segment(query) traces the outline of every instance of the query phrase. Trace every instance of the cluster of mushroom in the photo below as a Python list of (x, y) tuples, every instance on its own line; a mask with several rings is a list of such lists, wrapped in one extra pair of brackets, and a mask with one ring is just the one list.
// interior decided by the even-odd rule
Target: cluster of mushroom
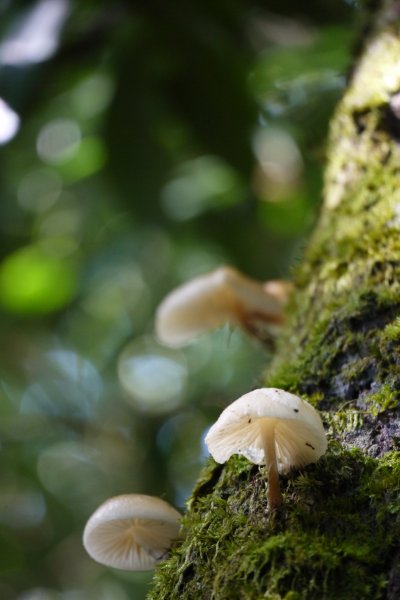
[[(308, 402), (284, 390), (273, 388), (260, 388), (245, 394), (228, 406), (207, 433), (205, 440), (211, 455), (218, 463), (224, 463), (234, 454), (243, 455), (254, 464), (267, 466), (267, 494), (269, 510), (277, 509), (283, 501), (278, 476), (291, 470), (317, 461), (326, 452), (327, 442), (322, 422), (318, 413)], [(207, 329), (227, 323), (241, 326), (249, 333), (258, 337), (260, 322), (272, 331), (283, 323), (283, 307), (287, 299), (289, 287), (285, 282), (271, 282), (263, 284), (250, 280), (230, 267), (222, 267), (212, 273), (199, 277), (171, 293), (159, 307), (156, 319), (156, 330), (161, 341), (172, 346), (182, 345)], [(101, 505), (90, 518), (84, 530), (83, 543), (90, 556), (96, 561), (111, 567), (134, 571), (151, 569), (165, 557), (171, 544), (179, 535), (181, 514), (161, 499), (139, 494), (130, 494), (111, 498)]]
[[(205, 440), (211, 454), (217, 462), (223, 463), (233, 454), (242, 454), (255, 464), (267, 464), (269, 485), (268, 494), (270, 508), (278, 507), (281, 502), (278, 473), (285, 473), (292, 467), (303, 466), (318, 459), (326, 450), (326, 437), (321, 420), (317, 412), (310, 404), (294, 395), (282, 390), (264, 388), (246, 394), (225, 409), (216, 423), (210, 430)], [(206, 331), (227, 323), (239, 327), (252, 336), (265, 341), (275, 337), (284, 322), (284, 309), (293, 286), (287, 281), (270, 281), (263, 283), (252, 280), (231, 267), (223, 266), (214, 271), (198, 277), (172, 291), (159, 306), (156, 316), (156, 331), (160, 340), (168, 346), (181, 346)]]
[[(259, 465), (266, 465), (268, 478), (267, 497), (270, 510), (278, 508), (282, 502), (279, 480), (279, 475), (295, 467), (301, 467), (317, 461), (325, 452), (327, 447), (326, 435), (318, 412), (307, 402), (295, 395), (276, 388), (260, 388), (243, 395), (224, 410), (217, 421), (210, 429), (205, 439), (210, 453), (217, 462), (224, 463), (234, 454), (244, 455), (250, 462)], [(84, 530), (83, 543), (90, 556), (99, 563), (124, 570), (138, 571), (151, 569), (165, 557), (173, 540), (178, 538), (181, 514), (162, 499), (144, 495), (131, 494), (111, 498), (101, 505), (90, 518)]]

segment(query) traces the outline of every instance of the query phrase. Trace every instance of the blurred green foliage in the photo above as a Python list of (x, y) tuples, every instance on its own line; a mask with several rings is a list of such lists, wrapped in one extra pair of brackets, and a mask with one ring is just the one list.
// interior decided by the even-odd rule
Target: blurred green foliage
[(2, 333), (0, 379), (0, 591), (1, 600), (123, 600), (144, 598), (151, 574), (130, 574), (103, 568), (85, 555), (80, 538), (85, 523), (98, 504), (112, 495), (133, 492), (161, 495), (181, 509), (206, 455), (201, 438), (222, 407), (252, 387), (269, 358), (268, 352), (238, 331), (218, 330), (179, 350), (165, 348), (154, 338), (153, 323), (155, 308), (171, 287), (223, 263), (233, 264), (257, 279), (290, 278), (290, 266), (298, 260), (320, 203), (324, 145), (330, 115), (344, 85), (358, 3), (341, 0), (302, 3), (253, 0), (168, 2), (36, 0), (0, 1), (0, 233), (1, 237), (0, 296)]

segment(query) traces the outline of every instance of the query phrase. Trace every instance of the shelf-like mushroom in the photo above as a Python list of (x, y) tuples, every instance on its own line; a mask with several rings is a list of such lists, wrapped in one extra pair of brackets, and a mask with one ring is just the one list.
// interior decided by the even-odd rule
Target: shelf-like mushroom
[(89, 555), (96, 561), (104, 565), (124, 570), (139, 571), (152, 569), (165, 555), (173, 540), (178, 537), (181, 516), (179, 512), (162, 499), (145, 495), (133, 494), (127, 494), (107, 499), (93, 514), (88, 521), (84, 530), (83, 541), (84, 546)]
[(255, 464), (265, 464), (268, 472), (268, 500), (270, 509), (278, 507), (282, 501), (279, 480), (279, 473), (286, 473), (291, 467), (300, 467), (317, 461), (320, 456), (324, 454), (327, 448), (327, 440), (321, 419), (318, 413), (309, 403), (286, 391), (274, 388), (260, 388), (244, 395), (227, 407), (221, 414), (218, 420), (210, 429), (205, 440), (211, 454), (217, 462), (224, 463), (234, 454), (242, 455)]
[(223, 266), (211, 272), (193, 279), (172, 291), (163, 301), (157, 309), (155, 327), (157, 336), (164, 344), (175, 347), (186, 343), (202, 333), (227, 323), (241, 327), (249, 334), (259, 338), (267, 333), (273, 338), (284, 321), (283, 308), (286, 302), (291, 286), (288, 282), (268, 282), (264, 284), (248, 278), (231, 267)]

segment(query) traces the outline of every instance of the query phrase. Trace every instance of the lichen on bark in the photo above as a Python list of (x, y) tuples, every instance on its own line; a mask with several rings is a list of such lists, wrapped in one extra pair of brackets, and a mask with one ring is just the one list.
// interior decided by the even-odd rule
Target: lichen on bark
[(148, 599), (256, 600), (263, 597), (273, 600), (394, 600), (400, 598), (400, 161), (400, 3), (392, 0), (380, 3), (363, 52), (332, 122), (326, 174), (323, 211), (302, 264), (294, 275), (296, 287), (289, 312), (292, 316), (277, 348), (276, 356), (264, 378), (265, 385), (280, 387), (299, 394), (320, 409), (330, 439), (328, 452), (319, 462), (281, 477), (284, 503), (280, 511), (268, 511), (264, 471), (235, 456), (223, 466), (210, 462), (204, 469), (190, 499), (183, 523), (184, 538), (172, 549), (170, 558), (159, 567)]

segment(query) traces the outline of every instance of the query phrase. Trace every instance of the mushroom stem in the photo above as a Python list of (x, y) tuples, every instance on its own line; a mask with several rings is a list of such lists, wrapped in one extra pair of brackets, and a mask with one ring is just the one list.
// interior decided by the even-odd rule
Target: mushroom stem
[(273, 432), (273, 427), (269, 426), (261, 426), (262, 437), (266, 463), (268, 474), (268, 481), (267, 496), (270, 510), (276, 509), (278, 507), (282, 504), (282, 496), (280, 488), (279, 477), (276, 457), (275, 442)]

